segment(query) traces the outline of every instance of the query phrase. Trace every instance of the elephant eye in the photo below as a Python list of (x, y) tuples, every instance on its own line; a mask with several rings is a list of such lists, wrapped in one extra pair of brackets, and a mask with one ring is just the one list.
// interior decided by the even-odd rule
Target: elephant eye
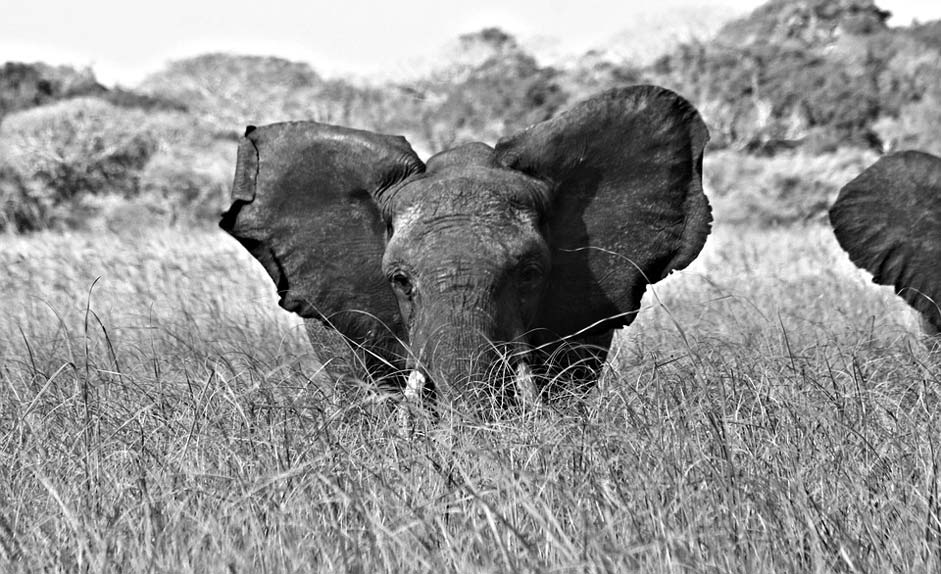
[(409, 278), (404, 272), (395, 272), (390, 278), (393, 287), (407, 297), (412, 296), (413, 287)]
[(519, 281), (525, 284), (534, 284), (540, 281), (543, 277), (543, 271), (539, 266), (533, 265), (526, 265), (519, 270)]

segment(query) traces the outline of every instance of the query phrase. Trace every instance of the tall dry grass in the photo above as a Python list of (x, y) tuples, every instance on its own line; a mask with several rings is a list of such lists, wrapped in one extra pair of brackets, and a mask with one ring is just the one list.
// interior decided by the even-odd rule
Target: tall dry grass
[(876, 287), (851, 265), (823, 226), (765, 232), (728, 226), (713, 234), (701, 259), (649, 292), (638, 321), (617, 339), (609, 372), (585, 401), (536, 408), (490, 421), (452, 419), (430, 425), (418, 419), (411, 434), (402, 434), (398, 419), (363, 393), (338, 397), (327, 390), (298, 320), (277, 309), (272, 286), (252, 259), (219, 233), (150, 232), (131, 236), (51, 235), (0, 239), (0, 572), (428, 572), (928, 572), (939, 568), (938, 413), (939, 356), (919, 337), (912, 313), (890, 290)]

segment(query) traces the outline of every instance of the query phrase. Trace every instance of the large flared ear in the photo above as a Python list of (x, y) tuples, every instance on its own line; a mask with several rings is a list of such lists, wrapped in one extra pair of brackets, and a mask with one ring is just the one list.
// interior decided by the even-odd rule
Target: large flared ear
[(289, 122), (248, 129), (239, 146), (231, 207), (223, 216), (219, 226), (235, 237), (263, 266), (277, 286), (281, 306), (306, 318), (317, 318), (360, 345), (389, 347), (391, 338), (404, 336), (395, 298), (381, 269), (385, 230), (380, 207), (382, 193), (425, 168), (404, 138), (309, 122)]
[(694, 107), (676, 93), (654, 86), (636, 86), (611, 90), (579, 104), (566, 113), (500, 141), (495, 148), (501, 163), (550, 182), (554, 192), (547, 220), (552, 254), (552, 269), (538, 325), (562, 337), (579, 332), (597, 333), (631, 323), (647, 284), (658, 281), (673, 270), (685, 267), (700, 253), (711, 227), (711, 209), (702, 189), (702, 158), (709, 132)]
[(938, 309), (941, 304), (941, 158), (917, 151), (906, 151), (884, 156), (841, 189), (837, 200), (828, 212), (837, 240), (856, 265), (872, 273), (874, 283), (894, 286), (898, 294), (923, 315), (936, 330), (941, 330), (941, 314)]

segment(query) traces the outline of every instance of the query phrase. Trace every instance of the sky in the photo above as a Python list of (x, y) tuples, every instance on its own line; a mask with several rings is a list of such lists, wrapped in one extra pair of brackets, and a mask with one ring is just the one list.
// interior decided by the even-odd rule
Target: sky
[[(38, 61), (92, 68), (102, 83), (132, 86), (172, 60), (209, 52), (227, 52), (278, 56), (311, 63), (316, 69), (329, 75), (394, 77), (416, 71), (460, 34), (497, 25), (533, 48), (554, 56), (583, 53), (614, 38), (635, 38), (635, 45), (668, 26), (668, 34), (701, 33), (708, 21), (745, 14), (761, 4), (763, 0), (661, 0), (642, 2), (626, 0), (583, 0), (564, 2), (549, 0), (476, 0), (460, 3), (447, 0), (400, 0), (381, 2), (374, 0), (230, 0), (224, 1), (168, 0), (137, 2), (127, 0), (0, 0), (0, 61)], [(891, 25), (906, 25), (914, 18), (925, 21), (941, 18), (941, 0), (877, 0), (877, 5), (894, 13)]]

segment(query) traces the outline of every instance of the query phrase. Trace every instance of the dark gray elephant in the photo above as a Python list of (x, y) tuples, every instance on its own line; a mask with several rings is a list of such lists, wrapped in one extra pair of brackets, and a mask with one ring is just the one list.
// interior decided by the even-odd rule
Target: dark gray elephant
[(837, 200), (828, 213), (837, 239), (856, 265), (872, 273), (874, 283), (894, 286), (896, 292), (921, 314), (926, 331), (932, 335), (941, 332), (941, 209), (941, 158), (919, 151), (905, 151), (884, 156), (841, 189)]
[(350, 344), (366, 374), (405, 389), (406, 395), (434, 394), (452, 400), (474, 389), (508, 401), (531, 383), (527, 391), (553, 392), (596, 380), (616, 328), (632, 323), (646, 286), (689, 264), (699, 253), (711, 228), (711, 212), (701, 185), (702, 155), (709, 134), (696, 109), (675, 93), (652, 85), (611, 90), (581, 103), (561, 115), (499, 141), (495, 148), (474, 142), (435, 155), (423, 165), (404, 138), (309, 122), (282, 123), (248, 129), (240, 144), (231, 206), (220, 224), (259, 260), (276, 284), (284, 308), (338, 330)]

